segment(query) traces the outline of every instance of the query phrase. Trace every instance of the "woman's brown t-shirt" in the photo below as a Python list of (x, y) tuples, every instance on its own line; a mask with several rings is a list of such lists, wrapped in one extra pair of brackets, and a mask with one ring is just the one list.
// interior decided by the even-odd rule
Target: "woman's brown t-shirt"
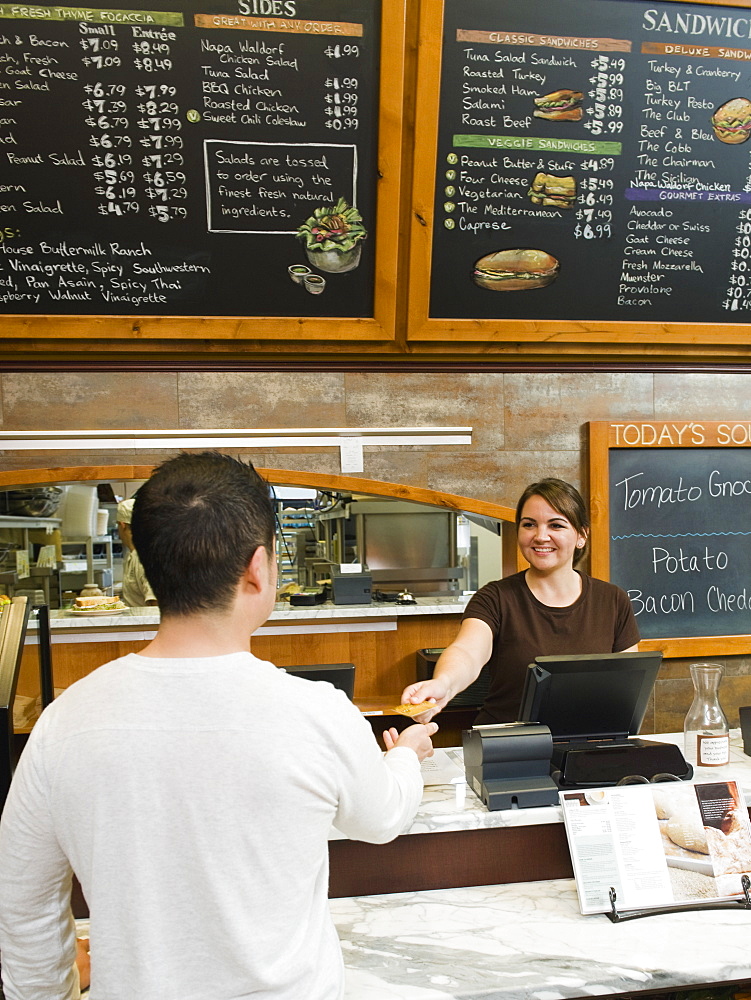
[(462, 620), (470, 618), (482, 620), (491, 628), (494, 638), (490, 663), (490, 684), (484, 706), (476, 720), (476, 724), (513, 721), (517, 720), (527, 666), (539, 655), (620, 652), (636, 644), (640, 637), (630, 600), (624, 591), (613, 584), (582, 574), (582, 593), (572, 605), (561, 608), (545, 606), (529, 591), (523, 571), (512, 576), (486, 584), (468, 602)]

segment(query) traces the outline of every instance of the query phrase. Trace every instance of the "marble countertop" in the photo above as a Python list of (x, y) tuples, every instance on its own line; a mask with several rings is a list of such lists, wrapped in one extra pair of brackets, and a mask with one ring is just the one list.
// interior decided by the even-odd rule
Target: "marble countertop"
[(751, 912), (741, 909), (682, 912), (678, 914), (655, 915), (614, 925), (605, 915), (581, 916), (573, 879), (333, 899), (329, 904), (341, 941), (346, 969), (345, 1000), (560, 1000), (751, 979), (751, 953), (748, 948)]
[[(747, 945), (751, 928), (751, 912), (738, 908), (655, 915), (616, 924), (603, 914), (584, 916), (580, 913), (574, 879), (330, 899), (329, 906), (340, 939), (345, 966), (344, 1000), (566, 1000), (654, 990), (687, 988), (699, 984), (751, 980), (751, 954)], [(88, 937), (88, 920), (78, 920), (77, 935)]]
[(459, 595), (449, 597), (416, 597), (414, 605), (400, 605), (393, 603), (374, 602), (366, 605), (335, 605), (330, 602), (310, 607), (292, 607), (286, 602), (278, 602), (268, 621), (321, 620), (358, 617), (406, 617), (420, 615), (462, 614), (472, 594)]
[[(344, 1000), (566, 1000), (577, 997), (597, 997), (751, 979), (751, 959), (748, 947), (751, 911), (740, 909), (694, 911), (646, 917), (614, 925), (604, 914), (581, 916), (573, 878), (547, 882), (532, 882), (333, 899), (328, 902), (341, 944), (345, 970)], [(78, 936), (88, 937), (89, 920), (77, 920)]]
[[(422, 801), (412, 824), (401, 835), (540, 825), (563, 822), (560, 805), (489, 811), (464, 780), (460, 778), (452, 784), (426, 785)], [(730, 762), (726, 767), (697, 770), (692, 781), (736, 780), (744, 795), (747, 806), (751, 807), (751, 758), (743, 753), (740, 730), (731, 730)], [(643, 734), (644, 738), (682, 746), (683, 734)], [(455, 748), (446, 752), (463, 768), (462, 748)], [(339, 831), (331, 830), (330, 839), (345, 839)]]
[[(322, 622), (355, 619), (389, 619), (422, 615), (462, 614), (471, 594), (452, 597), (417, 597), (415, 605), (397, 605), (393, 603), (375, 603), (364, 605), (334, 605), (331, 601), (321, 605), (306, 607), (292, 607), (286, 602), (277, 602), (267, 623)], [(52, 630), (75, 628), (98, 629), (106, 628), (155, 627), (159, 625), (159, 612), (157, 607), (144, 608), (130, 608), (112, 615), (86, 615), (55, 609), (50, 611), (50, 626)], [(34, 632), (39, 626), (33, 616), (29, 622), (29, 630)]]

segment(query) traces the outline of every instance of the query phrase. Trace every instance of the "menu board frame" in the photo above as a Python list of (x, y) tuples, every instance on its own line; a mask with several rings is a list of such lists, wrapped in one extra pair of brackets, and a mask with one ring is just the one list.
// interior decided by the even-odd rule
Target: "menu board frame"
[[(609, 484), (610, 454), (613, 449), (683, 449), (686, 453), (703, 448), (741, 449), (751, 447), (751, 423), (739, 421), (693, 421), (689, 419), (638, 421), (626, 420), (617, 422), (597, 421), (589, 423), (589, 500), (591, 527), (590, 544), (590, 570), (592, 577), (610, 580), (610, 523), (611, 499)], [(641, 650), (661, 650), (666, 658), (742, 654), (747, 653), (751, 634), (711, 635), (695, 637), (677, 636), (669, 638), (644, 639), (638, 644)]]
[(119, 315), (99, 314), (74, 315), (9, 313), (0, 315), (0, 338), (26, 341), (54, 340), (127, 342), (162, 341), (311, 341), (395, 341), (397, 326), (397, 278), (400, 244), (400, 226), (396, 223), (402, 210), (402, 188), (406, 33), (408, 0), (379, 0), (381, 13), (381, 37), (378, 85), (378, 132), (376, 192), (376, 216), (374, 229), (375, 261), (372, 317)]
[[(410, 275), (408, 309), (408, 339), (413, 342), (426, 341), (464, 343), (476, 342), (513, 343), (524, 345), (545, 344), (565, 351), (568, 345), (593, 344), (653, 349), (654, 345), (676, 346), (684, 344), (740, 347), (748, 344), (748, 323), (637, 322), (630, 320), (551, 320), (534, 318), (534, 302), (530, 302), (530, 316), (523, 319), (430, 318), (430, 304), (437, 152), (438, 146), (444, 17), (444, 0), (424, 0), (420, 15), (415, 142), (410, 239)], [(751, 3), (743, 0), (660, 0), (665, 3), (687, 2), (704, 7), (733, 7), (751, 9)]]

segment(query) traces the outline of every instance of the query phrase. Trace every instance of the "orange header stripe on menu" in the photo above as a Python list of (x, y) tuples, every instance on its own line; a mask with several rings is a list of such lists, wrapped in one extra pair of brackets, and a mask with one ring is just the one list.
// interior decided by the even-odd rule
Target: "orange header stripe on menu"
[(676, 55), (683, 55), (692, 57), (717, 58), (741, 61), (751, 61), (751, 49), (707, 46), (690, 44), (644, 42), (641, 47), (641, 52), (645, 54)]
[(308, 19), (251, 17), (240, 15), (227, 15), (195, 14), (194, 19), (194, 26), (204, 28), (229, 29), (275, 32), (283, 32), (287, 34), (300, 34), (363, 37), (363, 24), (343, 22), (331, 22)]
[(548, 47), (561, 50), (614, 51), (630, 52), (632, 48), (632, 41), (622, 39), (578, 37), (574, 36), (544, 35), (513, 31), (496, 30), (491, 32), (465, 29), (457, 29), (456, 38), (457, 42), (473, 42), (483, 44)]
[(608, 447), (619, 448), (744, 447), (751, 447), (751, 421), (638, 421), (608, 424)]

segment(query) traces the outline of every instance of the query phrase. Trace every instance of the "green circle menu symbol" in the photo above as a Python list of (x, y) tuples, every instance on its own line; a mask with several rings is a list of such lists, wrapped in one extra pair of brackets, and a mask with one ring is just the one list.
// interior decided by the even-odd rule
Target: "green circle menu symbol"
[(444, 227), (450, 230), (455, 227), (455, 223), (454, 219), (450, 218), (446, 218), (444, 221)]
[(449, 185), (445, 187), (444, 191), (446, 198), (451, 198), (455, 195), (456, 191), (454, 186)]
[(454, 211), (456, 206), (452, 201), (445, 202), (443, 207), (445, 212), (450, 213)]
[(458, 163), (458, 158), (457, 154), (453, 153), (449, 153), (446, 159), (449, 164), (454, 164)]
[(187, 111), (186, 115), (186, 119), (192, 123), (196, 123), (201, 120), (201, 116), (199, 112), (195, 109), (191, 109)]
[(450, 169), (445, 172), (445, 178), (450, 181), (456, 180), (456, 170)]

